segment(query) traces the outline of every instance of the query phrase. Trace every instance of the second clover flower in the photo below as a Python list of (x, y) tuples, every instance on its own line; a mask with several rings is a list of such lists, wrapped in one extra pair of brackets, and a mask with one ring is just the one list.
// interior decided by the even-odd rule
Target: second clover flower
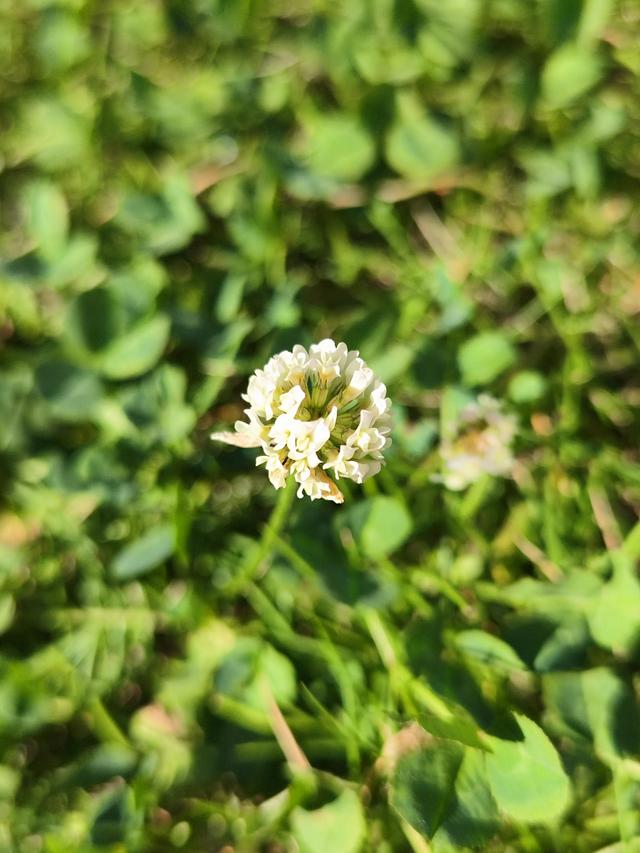
[(345, 478), (358, 483), (379, 472), (384, 462), (383, 451), (391, 442), (390, 400), (386, 396), (386, 388), (359, 356), (358, 351), (350, 351), (345, 344), (326, 339), (306, 349), (299, 344), (274, 356), (250, 377), (246, 394), (241, 396), (250, 405), (245, 411), (248, 421), (236, 421), (234, 433), (213, 433), (213, 439), (245, 447), (261, 447), (263, 452), (256, 460), (256, 465), (264, 464), (274, 488), (282, 488), (291, 475), (299, 485), (298, 498), (306, 494), (313, 500), (320, 498), (342, 504), (343, 494), (326, 472), (331, 472), (336, 479)]
[(443, 483), (446, 488), (455, 491), (463, 490), (484, 476), (508, 476), (513, 468), (514, 461), (512, 444), (516, 431), (516, 419), (511, 415), (505, 414), (499, 401), (482, 393), (477, 399), (464, 406), (453, 423), (449, 425), (440, 445), (441, 473), (433, 476), (432, 480)]

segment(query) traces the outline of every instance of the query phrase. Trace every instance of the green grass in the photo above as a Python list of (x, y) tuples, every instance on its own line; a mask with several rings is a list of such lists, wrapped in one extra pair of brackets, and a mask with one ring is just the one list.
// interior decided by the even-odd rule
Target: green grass
[[(640, 269), (638, 196), (640, 11), (635, 0), (354, 0), (350, 3), (219, 0), (1, 1), (0, 62), (7, 78), (0, 96), (0, 443), (2, 494), (0, 511), (0, 849), (25, 853), (84, 853), (91, 850), (343, 853), (413, 851), (634, 851), (640, 836), (640, 546), (639, 363)], [(275, 352), (329, 336), (355, 347), (388, 385), (394, 413), (393, 443), (383, 472), (360, 487), (348, 482), (342, 508), (272, 490), (252, 451), (213, 445), (208, 434), (241, 418), (247, 377)], [(433, 480), (455, 400), (489, 392), (518, 420), (513, 476), (482, 479), (458, 493)]]

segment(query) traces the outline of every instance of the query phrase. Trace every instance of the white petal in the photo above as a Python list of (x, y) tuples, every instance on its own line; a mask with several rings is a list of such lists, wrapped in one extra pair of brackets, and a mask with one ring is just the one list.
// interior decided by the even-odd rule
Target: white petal
[(245, 448), (255, 448), (263, 446), (260, 440), (246, 433), (242, 434), (228, 431), (210, 433), (211, 440), (228, 444), (233, 446)]

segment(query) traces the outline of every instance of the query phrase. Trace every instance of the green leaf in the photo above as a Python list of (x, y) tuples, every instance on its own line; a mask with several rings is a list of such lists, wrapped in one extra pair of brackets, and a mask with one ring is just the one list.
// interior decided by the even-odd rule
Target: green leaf
[(413, 526), (412, 517), (402, 502), (395, 498), (384, 496), (376, 496), (366, 503), (367, 511), (366, 518), (360, 532), (360, 539), (362, 547), (366, 555), (372, 558), (384, 557), (399, 548), (409, 535)]
[(618, 758), (631, 758), (640, 754), (640, 712), (636, 695), (631, 684), (608, 668), (600, 667), (580, 673), (582, 694), (584, 698), (584, 707), (593, 739), (596, 753), (611, 764)]
[(355, 116), (347, 114), (336, 114), (332, 115), (319, 115), (310, 122), (306, 130), (309, 137), (306, 155), (307, 165), (311, 171), (321, 176), (333, 178), (342, 181), (358, 181), (369, 169), (375, 160), (375, 148), (371, 137)]
[(47, 278), (52, 287), (61, 288), (65, 285), (79, 280), (91, 282), (98, 273), (96, 257), (98, 242), (94, 235), (83, 233), (73, 235), (69, 238), (60, 254), (55, 256), (55, 260), (49, 262), (47, 270)]
[(157, 790), (164, 790), (185, 777), (191, 764), (192, 756), (188, 745), (182, 737), (179, 719), (171, 715), (161, 706), (156, 703), (140, 707), (130, 719), (129, 736), (136, 749), (147, 757), (154, 774), (154, 785)]
[(15, 600), (13, 596), (7, 593), (2, 593), (0, 596), (0, 634), (3, 634), (12, 624), (15, 614)]
[(140, 320), (154, 310), (157, 297), (167, 282), (167, 272), (161, 263), (148, 255), (141, 255), (133, 260), (130, 264), (111, 273), (108, 280), (107, 289), (122, 307), (128, 319), (135, 320)]
[(138, 762), (138, 755), (131, 747), (122, 745), (118, 743), (107, 743), (83, 754), (82, 759), (78, 761), (67, 770), (64, 775), (64, 787), (88, 786), (95, 786), (107, 783), (117, 777), (129, 777), (135, 769)]
[(569, 611), (559, 623), (551, 635), (538, 650), (534, 660), (533, 667), (538, 672), (566, 669), (582, 662), (586, 648), (590, 643), (590, 636), (585, 618), (580, 614), (576, 614)]
[(476, 847), (483, 845), (493, 836), (499, 827), (499, 817), (497, 808), (490, 789), (486, 769), (486, 755), (477, 749), (466, 748), (463, 760), (456, 778), (454, 796), (450, 807), (434, 839), (438, 842), (446, 840), (454, 845)]
[(145, 373), (156, 364), (165, 348), (168, 340), (170, 328), (170, 321), (166, 315), (158, 314), (150, 319), (142, 322), (115, 340), (101, 355), (98, 363), (101, 371), (108, 377), (112, 379), (125, 379)]
[(442, 823), (454, 800), (454, 787), (464, 756), (464, 747), (454, 741), (434, 740), (431, 744), (405, 753), (398, 761), (391, 781), (390, 800), (391, 804), (404, 820), (428, 838), (432, 838)]
[(522, 150), (518, 157), (520, 163), (527, 173), (528, 179), (526, 186), (526, 193), (530, 199), (544, 198), (559, 194), (570, 187), (572, 182), (571, 169), (566, 157), (561, 157), (555, 152), (537, 149)]
[(542, 74), (542, 91), (545, 102), (549, 107), (556, 108), (566, 107), (581, 97), (598, 82), (602, 75), (602, 63), (597, 55), (587, 48), (574, 43), (567, 43), (554, 52), (547, 61)]
[(428, 115), (419, 102), (412, 97), (403, 94), (399, 99), (399, 114), (386, 139), (385, 150), (387, 161), (392, 168), (404, 177), (417, 180), (435, 177), (450, 169), (457, 164), (459, 157), (459, 148), (457, 138), (453, 131)]
[(329, 850), (339, 853), (358, 853), (362, 848), (366, 834), (366, 827), (363, 809), (357, 794), (350, 790), (345, 790), (339, 797), (321, 808), (309, 811), (298, 806), (291, 814), (291, 828), (300, 848), (300, 853), (324, 853)]
[(577, 28), (581, 12), (582, 0), (539, 0), (538, 7), (538, 13), (541, 27), (547, 41), (553, 44), (559, 44), (566, 41), (573, 36)]
[(176, 366), (165, 364), (153, 371), (152, 377), (159, 409), (158, 426), (162, 438), (168, 445), (184, 436), (193, 428), (196, 418), (194, 410), (184, 402), (187, 389), (187, 380), (183, 371)]
[(54, 417), (62, 421), (90, 420), (96, 412), (96, 408), (103, 395), (102, 383), (94, 373), (61, 361), (53, 360), (44, 363), (36, 370), (36, 383), (39, 391), (47, 402)]
[(450, 79), (454, 68), (461, 60), (471, 59), (474, 55), (482, 10), (482, 2), (478, 0), (452, 0), (444, 5), (436, 0), (416, 0), (416, 5), (425, 11), (426, 26), (421, 30), (419, 40), (421, 50), (427, 62), (428, 73), (433, 79), (442, 80)]
[(164, 525), (151, 530), (138, 539), (125, 546), (114, 559), (111, 566), (111, 576), (118, 580), (130, 580), (145, 575), (163, 563), (173, 554), (175, 545), (175, 536), (173, 526), (169, 525)]
[(366, 828), (363, 810), (357, 794), (351, 790), (345, 790), (339, 797), (321, 808), (311, 811), (298, 807), (291, 813), (291, 827), (301, 853), (357, 853), (362, 849), (366, 834)]
[(137, 440), (140, 445), (147, 446), (158, 444), (169, 446), (183, 438), (194, 426), (195, 412), (185, 401), (187, 382), (184, 372), (178, 367), (168, 363), (163, 363), (140, 381), (134, 384), (126, 384), (118, 394), (117, 399), (121, 406), (129, 427), (133, 425), (137, 430)]
[(462, 287), (456, 282), (451, 279), (446, 267), (443, 265), (438, 267), (436, 276), (432, 286), (434, 297), (442, 311), (438, 324), (438, 330), (442, 335), (465, 324), (470, 318), (474, 311), (473, 301), (465, 294)]
[(125, 841), (129, 827), (135, 822), (135, 808), (133, 792), (127, 787), (121, 784), (102, 795), (98, 801), (94, 820), (90, 830), (90, 837), (92, 845), (101, 846), (114, 845)]
[(251, 708), (267, 713), (269, 709), (268, 701), (264, 686), (265, 682), (279, 707), (287, 706), (295, 699), (297, 684), (295, 669), (289, 659), (275, 649), (268, 643), (256, 638), (246, 637), (239, 640), (223, 660), (215, 678), (215, 689), (221, 693), (239, 700)]
[(551, 584), (531, 578), (524, 578), (503, 589), (487, 586), (486, 593), (495, 599), (516, 608), (527, 611), (538, 612), (563, 618), (567, 613), (578, 614), (586, 614), (591, 611), (603, 584), (601, 579), (589, 571), (573, 570), (567, 572), (557, 583)]
[(95, 353), (105, 349), (123, 330), (125, 322), (125, 314), (122, 305), (107, 287), (98, 287), (78, 295), (69, 305), (65, 319), (63, 338), (68, 350), (86, 366), (87, 358), (91, 359)]
[(485, 332), (476, 335), (464, 343), (458, 353), (458, 362), (462, 377), (466, 385), (472, 386), (489, 384), (512, 365), (516, 357), (515, 350), (506, 336), (499, 332)]
[(60, 73), (85, 58), (90, 49), (86, 31), (81, 22), (57, 9), (51, 14), (43, 17), (33, 39), (33, 43), (39, 62), (46, 73), (51, 74)]
[(230, 273), (223, 282), (218, 295), (216, 306), (216, 313), (218, 320), (222, 323), (228, 323), (234, 320), (238, 315), (241, 307), (243, 295), (246, 284), (246, 276)]
[(0, 764), (0, 802), (12, 799), (20, 785), (20, 773), (15, 769), (4, 764)]
[(452, 132), (431, 118), (426, 118), (396, 124), (388, 134), (385, 148), (387, 160), (394, 170), (404, 177), (417, 180), (436, 177), (455, 166), (459, 156), (457, 139)]
[(415, 355), (413, 348), (405, 344), (398, 343), (388, 347), (385, 352), (377, 356), (369, 361), (369, 366), (380, 379), (386, 383), (391, 382), (398, 377), (403, 375), (410, 367)]
[(507, 672), (515, 670), (527, 670), (526, 666), (514, 650), (504, 641), (486, 632), (479, 630), (462, 631), (455, 635), (455, 645), (464, 654), (496, 669)]
[(78, 99), (34, 96), (23, 101), (20, 117), (18, 144), (20, 157), (29, 156), (44, 172), (56, 172), (68, 169), (77, 168), (79, 164), (86, 164), (90, 151), (90, 136), (91, 126), (86, 109), (76, 109)]
[(614, 563), (614, 573), (612, 578), (604, 587), (597, 598), (593, 602), (593, 608), (588, 616), (589, 626), (593, 637), (598, 644), (615, 651), (630, 652), (640, 640), (640, 584), (633, 561), (619, 551), (611, 556)]
[(27, 225), (29, 233), (35, 244), (39, 255), (46, 261), (54, 261), (62, 254), (66, 246), (69, 226), (68, 207), (65, 197), (57, 185), (50, 181), (44, 180), (38, 180), (27, 186), (24, 195), (27, 217)]
[(178, 250), (188, 244), (194, 235), (204, 228), (204, 218), (191, 190), (187, 178), (180, 174), (167, 177), (159, 193), (131, 193), (125, 196), (116, 216), (115, 220), (122, 229), (140, 240), (144, 248), (156, 254), (161, 255)]
[(554, 746), (540, 727), (522, 714), (515, 717), (524, 737), (523, 741), (510, 741), (492, 738), (492, 753), (487, 756), (487, 771), (491, 790), (500, 810), (514, 820), (527, 823), (550, 823), (559, 818), (568, 805), (570, 797), (570, 784)]
[(589, 45), (599, 39), (610, 18), (614, 8), (614, 0), (584, 0), (581, 13), (577, 34), (577, 41), (581, 44)]
[(485, 744), (481, 738), (477, 724), (468, 716), (456, 708), (456, 714), (447, 719), (442, 718), (431, 714), (421, 713), (417, 715), (417, 721), (423, 728), (436, 737), (457, 741), (464, 745), (473, 747), (481, 750), (486, 748)]
[(367, 82), (374, 84), (388, 83), (399, 84), (413, 80), (420, 76), (424, 71), (426, 64), (424, 57), (417, 50), (411, 49), (407, 42), (391, 29), (383, 33), (374, 33), (367, 26), (354, 33), (353, 57), (358, 71)]
[(592, 740), (597, 755), (607, 763), (614, 764), (620, 759), (640, 754), (640, 712), (635, 694), (630, 684), (610, 669), (602, 666), (582, 672), (559, 672), (543, 676), (543, 692), (549, 723), (563, 736), (582, 742), (586, 739)]
[(536, 371), (522, 371), (513, 376), (509, 384), (508, 393), (511, 400), (516, 403), (521, 404), (533, 403), (542, 397), (546, 389), (546, 382), (543, 376)]

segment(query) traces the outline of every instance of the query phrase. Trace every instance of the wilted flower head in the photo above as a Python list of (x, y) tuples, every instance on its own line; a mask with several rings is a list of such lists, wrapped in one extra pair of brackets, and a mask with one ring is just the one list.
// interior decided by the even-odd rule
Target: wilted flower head
[(508, 475), (512, 468), (513, 460), (511, 446), (516, 430), (515, 418), (502, 412), (500, 402), (488, 395), (480, 395), (476, 400), (463, 407), (448, 434), (442, 438), (440, 453), (442, 464), (442, 473), (433, 478), (452, 490), (462, 490), (485, 475), (502, 476)]
[(383, 465), (383, 451), (391, 442), (390, 400), (386, 396), (386, 387), (375, 376), (356, 351), (348, 351), (346, 344), (325, 339), (307, 350), (299, 344), (274, 356), (250, 377), (246, 394), (241, 396), (250, 405), (245, 411), (248, 421), (236, 421), (234, 433), (213, 433), (211, 438), (238, 446), (263, 448), (255, 463), (264, 464), (271, 482), (277, 488), (282, 488), (291, 474), (299, 485), (298, 497), (308, 494), (312, 500), (320, 498), (342, 503), (343, 495), (326, 472), (331, 472), (335, 479), (346, 478), (359, 483), (378, 472)]

